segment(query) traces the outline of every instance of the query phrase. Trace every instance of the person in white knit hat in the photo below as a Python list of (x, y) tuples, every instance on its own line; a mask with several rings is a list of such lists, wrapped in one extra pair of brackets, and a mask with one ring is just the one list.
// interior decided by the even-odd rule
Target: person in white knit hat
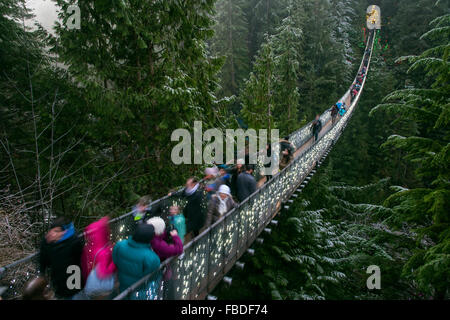
[(218, 192), (212, 196), (211, 200), (208, 207), (207, 218), (205, 226), (208, 227), (219, 219), (224, 215), (235, 207), (236, 207), (236, 204), (232, 198), (230, 189), (227, 185), (223, 184), (219, 188)]

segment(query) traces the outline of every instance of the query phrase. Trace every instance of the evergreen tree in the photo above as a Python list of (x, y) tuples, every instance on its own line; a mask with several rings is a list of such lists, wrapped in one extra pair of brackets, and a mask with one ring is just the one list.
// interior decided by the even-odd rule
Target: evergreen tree
[(279, 129), (282, 136), (288, 135), (299, 128), (299, 117), (298, 113), (299, 103), (298, 75), (299, 69), (300, 50), (299, 45), (301, 38), (301, 30), (296, 26), (294, 17), (291, 15), (284, 19), (282, 25), (278, 28), (277, 33), (271, 40), (272, 45), (276, 56), (275, 61), (276, 79), (274, 85), (274, 91), (275, 95), (274, 100), (275, 106), (274, 111), (275, 115), (276, 127)]
[(357, 36), (357, 32), (355, 32), (354, 22), (364, 15), (357, 15), (355, 9), (356, 5), (356, 1), (352, 0), (330, 0), (331, 10), (331, 14), (333, 18), (333, 24), (331, 34), (336, 49), (340, 51), (340, 55), (343, 59), (342, 64), (344, 67), (341, 74), (342, 81), (347, 83), (353, 80), (355, 71), (354, 64), (356, 64), (359, 68), (359, 60), (354, 58), (354, 49), (353, 47), (355, 39)]
[[(211, 50), (214, 55), (225, 56), (225, 61), (221, 71), (221, 89), (219, 93), (222, 96), (237, 96), (244, 80), (248, 75), (250, 67), (250, 61), (248, 51), (248, 24), (245, 14), (243, 10), (244, 2), (240, 0), (219, 0), (216, 4), (216, 13), (214, 29), (215, 34), (211, 41)], [(233, 108), (235, 113), (239, 112), (239, 107), (236, 101)]]
[[(76, 1), (82, 13), (80, 30), (67, 30), (64, 25), (68, 18), (67, 7), (75, 1), (56, 0), (61, 9), (60, 17), (63, 23), (56, 27), (58, 38), (54, 39), (53, 49), (58, 55), (79, 87), (79, 98), (89, 111), (94, 128), (89, 131), (90, 138), (99, 142), (97, 149), (108, 150), (110, 157), (106, 167), (113, 172), (122, 167), (133, 169), (133, 175), (123, 179), (139, 179), (133, 189), (127, 180), (117, 180), (115, 194), (121, 195), (132, 192), (139, 194), (163, 194), (169, 188), (182, 182), (183, 177), (178, 174), (170, 158), (172, 144), (170, 140), (171, 132), (178, 128), (191, 128), (195, 120), (203, 121), (203, 128), (220, 127), (223, 104), (215, 95), (220, 61), (209, 57), (206, 50), (206, 42), (212, 35), (214, 1), (143, 1)], [(122, 190), (129, 185), (132, 189)]]
[[(89, 120), (87, 114), (78, 112), (67, 105), (72, 87), (66, 72), (57, 66), (56, 59), (45, 50), (48, 45), (46, 31), (39, 25), (28, 27), (30, 20), (33, 16), (24, 1), (10, 0), (0, 2), (0, 63), (2, 67), (0, 74), (0, 181), (2, 187), (0, 193), (2, 220), (2, 242), (6, 255), (0, 257), (1, 261), (20, 258), (33, 251), (34, 246), (51, 222), (50, 218), (57, 214), (70, 214), (71, 210), (66, 206), (77, 198), (73, 190), (79, 191), (79, 180), (72, 178), (93, 161), (93, 156), (78, 153), (80, 144), (84, 144), (81, 124)], [(84, 162), (88, 157), (91, 162)]]
[(250, 0), (246, 9), (247, 17), (247, 21), (249, 21), (249, 54), (252, 61), (255, 60), (259, 50), (264, 42), (266, 41), (267, 35), (272, 35), (276, 33), (276, 30), (280, 25), (282, 21), (287, 15), (287, 8), (291, 0)]
[(394, 91), (385, 98), (383, 102), (372, 110), (372, 114), (381, 110), (396, 115), (400, 118), (415, 124), (415, 130), (407, 136), (393, 135), (388, 138), (383, 147), (403, 150), (407, 153), (405, 159), (418, 164), (415, 174), (421, 182), (421, 186), (416, 188), (397, 188), (398, 192), (387, 199), (386, 204), (394, 210), (395, 222), (407, 221), (410, 227), (416, 230), (418, 241), (426, 237), (431, 241), (423, 243), (419, 242), (415, 254), (404, 267), (404, 275), (416, 280), (424, 291), (439, 299), (445, 298), (448, 291), (450, 260), (450, 232), (449, 205), (450, 193), (448, 181), (449, 177), (449, 134), (448, 130), (449, 116), (449, 78), (450, 78), (448, 57), (450, 45), (448, 41), (450, 34), (450, 15), (446, 14), (430, 22), (432, 29), (420, 37), (432, 42), (435, 46), (416, 56), (401, 57), (400, 61), (409, 60), (412, 64), (407, 73), (421, 72), (425, 81), (431, 83), (426, 87)]
[(348, 68), (346, 61), (345, 52), (337, 45), (337, 41), (333, 36), (333, 30), (335, 23), (335, 19), (329, 2), (324, 0), (306, 0), (299, 2), (297, 13), (304, 35), (302, 43), (302, 52), (304, 53), (300, 62), (300, 71), (299, 75), (301, 108), (300, 113), (306, 115), (308, 119), (314, 118), (315, 114), (320, 113), (326, 108), (335, 103), (342, 95), (347, 90), (348, 82), (346, 82), (346, 68)]
[[(425, 33), (429, 22), (440, 13), (444, 12), (445, 5), (441, 2), (437, 7), (434, 0), (421, 1), (420, 5), (402, 0), (398, 1), (386, 0), (374, 2), (369, 1), (355, 2), (353, 6), (357, 12), (365, 12), (368, 5), (375, 4), (381, 6), (382, 16), (381, 44), (387, 44), (389, 48), (385, 52), (375, 49), (372, 56), (371, 69), (367, 78), (364, 92), (358, 106), (359, 112), (355, 112), (345, 131), (338, 143), (339, 148), (334, 148), (330, 156), (340, 160), (340, 165), (335, 167), (333, 174), (333, 180), (359, 185), (370, 183), (384, 177), (390, 177), (393, 184), (397, 184), (407, 187), (415, 187), (421, 185), (414, 174), (415, 164), (404, 160), (406, 152), (400, 149), (385, 151), (379, 148), (386, 138), (394, 133), (405, 135), (416, 129), (413, 122), (402, 119), (393, 114), (379, 113), (368, 116), (369, 111), (383, 99), (393, 88), (402, 89), (408, 84), (420, 85), (423, 78), (406, 74), (406, 64), (395, 60), (395, 54), (401, 54), (418, 53), (417, 48), (431, 48), (426, 42), (411, 35)], [(357, 14), (352, 23), (353, 31), (352, 41), (355, 53), (355, 62), (362, 54), (362, 49), (358, 47), (358, 43), (363, 36), (363, 29), (367, 26), (363, 15)], [(360, 63), (354, 63), (354, 67), (358, 67)]]
[(274, 74), (275, 66), (275, 57), (272, 47), (270, 43), (263, 44), (248, 80), (247, 79), (241, 93), (240, 98), (242, 105), (241, 116), (249, 127), (256, 130), (261, 129), (266, 129), (271, 130), (274, 126), (274, 114), (273, 116), (274, 105), (273, 84), (275, 80)]
[[(277, 227), (258, 249), (258, 253), (247, 262), (245, 275), (238, 271), (233, 274), (233, 283), (240, 289), (229, 292), (217, 292), (225, 299), (231, 296), (241, 299), (248, 299), (256, 296), (267, 299), (304, 299), (308, 300), (335, 299), (402, 299), (416, 293), (416, 287), (401, 279), (402, 266), (415, 244), (410, 234), (392, 231), (386, 223), (380, 222), (391, 214), (392, 210), (380, 204), (389, 192), (388, 185), (389, 179), (385, 179), (373, 184), (357, 187), (331, 183), (330, 176), (333, 167), (331, 163), (310, 181), (308, 186), (287, 212), (281, 216)], [(368, 275), (365, 270), (372, 265), (378, 265), (382, 271), (382, 291), (374, 292), (369, 290), (366, 285)]]

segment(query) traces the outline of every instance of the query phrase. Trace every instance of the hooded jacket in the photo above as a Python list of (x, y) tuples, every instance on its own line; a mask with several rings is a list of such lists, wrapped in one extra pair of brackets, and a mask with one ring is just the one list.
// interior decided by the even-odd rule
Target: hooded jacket
[(142, 243), (134, 241), (131, 236), (130, 238), (118, 242), (114, 247), (112, 255), (114, 262), (117, 267), (120, 286), (120, 291), (123, 291), (145, 276), (157, 270), (160, 265), (160, 259), (150, 247), (150, 243)]
[(172, 237), (174, 243), (170, 244), (168, 242), (168, 236), (166, 232), (161, 235), (155, 235), (151, 242), (152, 250), (157, 254), (161, 261), (163, 261), (168, 258), (173, 256), (180, 255), (183, 251), (183, 244), (179, 235)]
[(85, 282), (93, 267), (94, 259), (95, 257), (96, 270), (98, 278), (103, 279), (109, 277), (117, 271), (117, 269), (113, 261), (112, 256), (113, 247), (110, 243), (110, 231), (108, 223), (108, 218), (105, 217), (91, 224), (84, 229), (86, 233), (85, 238), (86, 245), (84, 247), (81, 259), (82, 273), (83, 279)]

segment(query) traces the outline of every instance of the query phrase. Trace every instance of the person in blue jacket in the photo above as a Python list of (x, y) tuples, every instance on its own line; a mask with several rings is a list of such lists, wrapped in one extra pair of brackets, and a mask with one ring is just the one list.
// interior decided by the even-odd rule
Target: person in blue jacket
[(346, 114), (346, 104), (344, 103), (342, 103), (339, 109), (340, 109), (339, 112), (339, 113), (341, 117), (344, 116), (345, 112)]
[[(160, 265), (160, 260), (156, 253), (150, 248), (150, 242), (154, 236), (154, 228), (151, 224), (138, 224), (132, 237), (118, 242), (113, 249), (113, 261), (118, 270), (118, 278), (120, 285), (120, 293), (145, 276), (157, 270)], [(143, 299), (151, 299), (156, 295), (155, 290), (159, 281), (157, 276), (134, 294), (134, 298)]]

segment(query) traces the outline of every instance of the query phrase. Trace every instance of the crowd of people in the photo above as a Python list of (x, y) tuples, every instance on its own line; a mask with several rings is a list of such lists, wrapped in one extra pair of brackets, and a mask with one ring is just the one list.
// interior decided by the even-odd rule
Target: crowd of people
[[(168, 258), (183, 253), (184, 229), (184, 220), (177, 207), (170, 207), (169, 225), (160, 217), (152, 217), (137, 221), (133, 234), (126, 239), (119, 241), (114, 245), (111, 241), (111, 234), (109, 226), (109, 218), (105, 217), (91, 224), (85, 228), (84, 237), (80, 237), (75, 231), (73, 223), (62, 217), (55, 220), (41, 243), (39, 259), (39, 275), (31, 280), (24, 286), (23, 299), (28, 300), (66, 299), (73, 300), (110, 299), (130, 286), (145, 276), (159, 269), (161, 263)], [(155, 297), (161, 279), (161, 275), (150, 282)], [(48, 268), (53, 290), (49, 290), (46, 274)], [(74, 272), (77, 268), (81, 270), (80, 279), (75, 278), (78, 273)], [(148, 293), (149, 287), (142, 291)]]
[[(132, 209), (134, 231), (131, 236), (114, 244), (111, 241), (111, 234), (108, 215), (84, 228), (83, 237), (78, 235), (73, 222), (64, 217), (56, 218), (41, 243), (39, 258), (39, 275), (28, 282), (24, 287), (23, 298), (28, 300), (57, 299), (83, 300), (96, 299), (110, 299), (145, 276), (158, 270), (162, 262), (171, 257), (182, 254), (184, 245), (196, 237), (247, 198), (257, 190), (257, 183), (254, 172), (256, 167), (251, 164), (245, 164), (245, 159), (236, 159), (236, 166), (220, 165), (206, 168), (203, 179), (192, 177), (188, 178), (182, 190), (169, 193), (169, 197), (152, 206), (150, 197), (142, 197)], [(295, 149), (287, 137), (280, 141), (280, 170), (292, 161)], [(144, 290), (140, 290), (140, 294), (157, 296), (160, 281), (164, 280), (165, 275), (159, 274)], [(74, 277), (74, 266), (81, 270), (79, 285)], [(267, 157), (271, 157), (271, 145), (267, 144)], [(182, 209), (177, 203), (178, 198), (186, 203)], [(50, 277), (52, 291), (47, 280), (47, 272)], [(162, 214), (169, 207), (168, 214)], [(272, 177), (268, 174), (267, 181)]]
[[(184, 246), (253, 194), (257, 189), (257, 181), (255, 177), (255, 165), (247, 164), (248, 156), (243, 159), (235, 159), (236, 166), (224, 164), (206, 168), (202, 180), (196, 177), (188, 178), (183, 189), (170, 192), (168, 197), (151, 206), (151, 198), (147, 196), (141, 198), (132, 210), (134, 229), (131, 236), (114, 244), (111, 241), (111, 234), (108, 215), (86, 227), (82, 237), (76, 232), (73, 222), (64, 217), (56, 218), (41, 243), (39, 258), (39, 275), (25, 285), (23, 298), (28, 300), (53, 299), (87, 300), (94, 299), (109, 299), (126, 289), (147, 275), (156, 272), (156, 276), (150, 281), (145, 289), (138, 290), (137, 298), (151, 299), (157, 296), (161, 281), (166, 281), (171, 275), (157, 273), (162, 262), (169, 258), (183, 253)], [(280, 154), (279, 171), (283, 170), (293, 160), (295, 149), (287, 136), (280, 141)], [(317, 140), (322, 124), (317, 116), (312, 128), (314, 139)], [(73, 273), (68, 270), (76, 265), (81, 271), (78, 285)], [(272, 147), (269, 142), (266, 157), (272, 158)], [(46, 275), (48, 270), (51, 281), (51, 291)], [(186, 204), (181, 208), (177, 199), (182, 201)], [(269, 174), (264, 177), (269, 181), (273, 176)], [(263, 165), (267, 168), (270, 162)], [(163, 213), (168, 209), (168, 214)]]
[[(354, 83), (352, 84), (351, 91), (351, 101), (353, 102), (358, 93), (361, 89), (362, 84), (365, 77), (367, 73), (367, 69), (368, 59), (365, 59), (363, 63), (363, 66), (359, 72)], [(371, 54), (370, 53), (370, 48), (367, 53)]]

